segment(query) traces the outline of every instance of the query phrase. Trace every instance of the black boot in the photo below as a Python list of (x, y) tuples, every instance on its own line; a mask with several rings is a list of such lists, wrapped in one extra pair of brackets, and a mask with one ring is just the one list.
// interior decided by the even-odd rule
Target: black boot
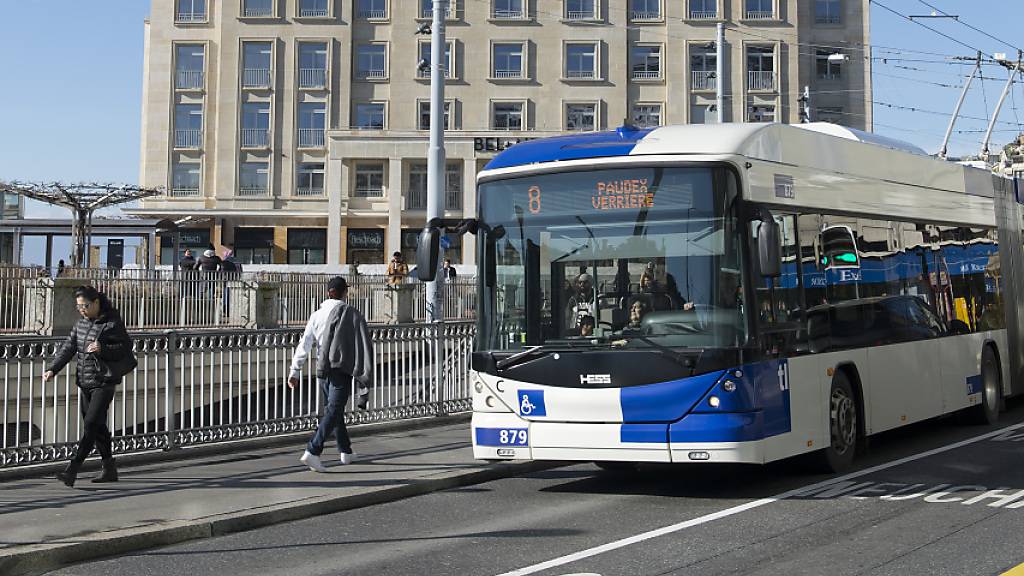
[(115, 461), (113, 458), (102, 461), (103, 469), (100, 475), (92, 479), (91, 482), (96, 483), (103, 483), (118, 482), (118, 474)]
[(76, 481), (78, 472), (83, 462), (76, 460), (72, 460), (65, 469), (64, 471), (58, 473), (55, 477), (69, 487), (73, 487)]

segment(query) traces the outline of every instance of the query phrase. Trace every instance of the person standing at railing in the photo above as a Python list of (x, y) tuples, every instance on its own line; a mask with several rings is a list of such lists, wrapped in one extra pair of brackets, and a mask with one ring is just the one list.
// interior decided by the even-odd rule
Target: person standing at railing
[(409, 269), (401, 253), (396, 251), (393, 256), (387, 267), (388, 285), (393, 288), (401, 285), (409, 274)]
[(196, 261), (191, 250), (186, 248), (184, 252), (183, 258), (178, 262), (178, 266), (179, 270), (188, 271), (194, 270), (196, 265)]
[(57, 474), (57, 478), (69, 487), (73, 487), (82, 464), (95, 447), (102, 458), (103, 472), (92, 482), (117, 482), (118, 474), (112, 452), (112, 435), (107, 426), (107, 413), (121, 379), (138, 365), (132, 350), (132, 342), (119, 313), (104, 294), (89, 286), (82, 286), (75, 291), (76, 307), (81, 317), (72, 328), (69, 335), (57, 352), (56, 356), (43, 374), (43, 382), (49, 381), (74, 358), (76, 359), (76, 383), (81, 392), (80, 407), (83, 423), (83, 431), (74, 455), (65, 470)]
[(457, 272), (452, 263), (450, 258), (445, 258), (443, 262), (443, 267), (442, 271), (444, 283), (447, 284), (454, 284), (456, 280), (457, 276)]
[[(334, 277), (327, 284), (328, 297), (311, 316), (293, 356), (288, 383), (291, 389), (299, 384), (303, 367), (314, 344), (318, 347), (317, 377), (318, 387), (326, 400), (325, 409), (317, 430), (300, 459), (302, 463), (317, 472), (326, 472), (320, 458), (324, 445), (332, 432), (336, 435), (341, 464), (350, 464), (355, 458), (344, 420), (344, 411), (351, 393), (354, 379), (365, 387), (369, 384), (373, 358), (366, 322), (360, 313), (345, 302), (349, 286), (343, 277)], [(366, 395), (361, 392), (357, 407), (366, 408)]]

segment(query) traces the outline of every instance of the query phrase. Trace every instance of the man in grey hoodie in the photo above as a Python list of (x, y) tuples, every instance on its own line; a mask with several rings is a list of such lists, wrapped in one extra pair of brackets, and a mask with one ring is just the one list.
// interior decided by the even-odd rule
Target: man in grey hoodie
[(368, 388), (371, 382), (374, 359), (367, 323), (360, 312), (345, 302), (348, 287), (344, 278), (336, 277), (328, 282), (328, 298), (310, 318), (302, 339), (294, 354), (289, 383), (290, 388), (297, 385), (309, 350), (314, 342), (318, 345), (317, 376), (319, 384), (327, 399), (323, 416), (300, 461), (314, 471), (325, 472), (320, 456), (331, 433), (335, 433), (342, 464), (350, 464), (355, 458), (344, 420), (344, 411), (355, 383)]

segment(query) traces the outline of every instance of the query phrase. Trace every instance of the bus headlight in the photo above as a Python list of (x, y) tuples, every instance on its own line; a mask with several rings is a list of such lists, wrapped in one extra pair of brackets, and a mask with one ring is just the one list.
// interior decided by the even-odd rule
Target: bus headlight
[(494, 408), (496, 405), (496, 399), (492, 396), (488, 395), (485, 399), (485, 405), (490, 408)]
[(475, 382), (474, 386), (474, 390), (478, 393), (483, 393), (484, 389), (484, 386), (479, 380)]
[(720, 405), (720, 399), (716, 396), (711, 396), (708, 400), (708, 404), (712, 407), (717, 409)]
[(723, 381), (722, 387), (723, 391), (731, 393), (737, 389), (736, 383), (730, 380)]

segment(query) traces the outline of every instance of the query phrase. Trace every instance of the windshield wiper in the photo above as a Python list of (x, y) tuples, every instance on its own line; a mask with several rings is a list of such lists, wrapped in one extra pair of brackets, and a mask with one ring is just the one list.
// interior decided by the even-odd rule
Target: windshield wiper
[(583, 348), (590, 348), (590, 345), (577, 346), (571, 344), (565, 343), (558, 346), (547, 346), (543, 345), (533, 347), (498, 361), (494, 364), (496, 369), (501, 370), (553, 352), (570, 351), (574, 351)]
[(690, 356), (681, 353), (669, 347), (659, 343), (645, 336), (639, 335), (632, 335), (610, 343), (613, 345), (620, 344), (624, 344), (630, 340), (639, 340), (650, 346), (655, 350), (681, 366), (691, 371), (691, 375), (695, 369), (704, 351), (703, 347), (700, 349), (696, 359)]

